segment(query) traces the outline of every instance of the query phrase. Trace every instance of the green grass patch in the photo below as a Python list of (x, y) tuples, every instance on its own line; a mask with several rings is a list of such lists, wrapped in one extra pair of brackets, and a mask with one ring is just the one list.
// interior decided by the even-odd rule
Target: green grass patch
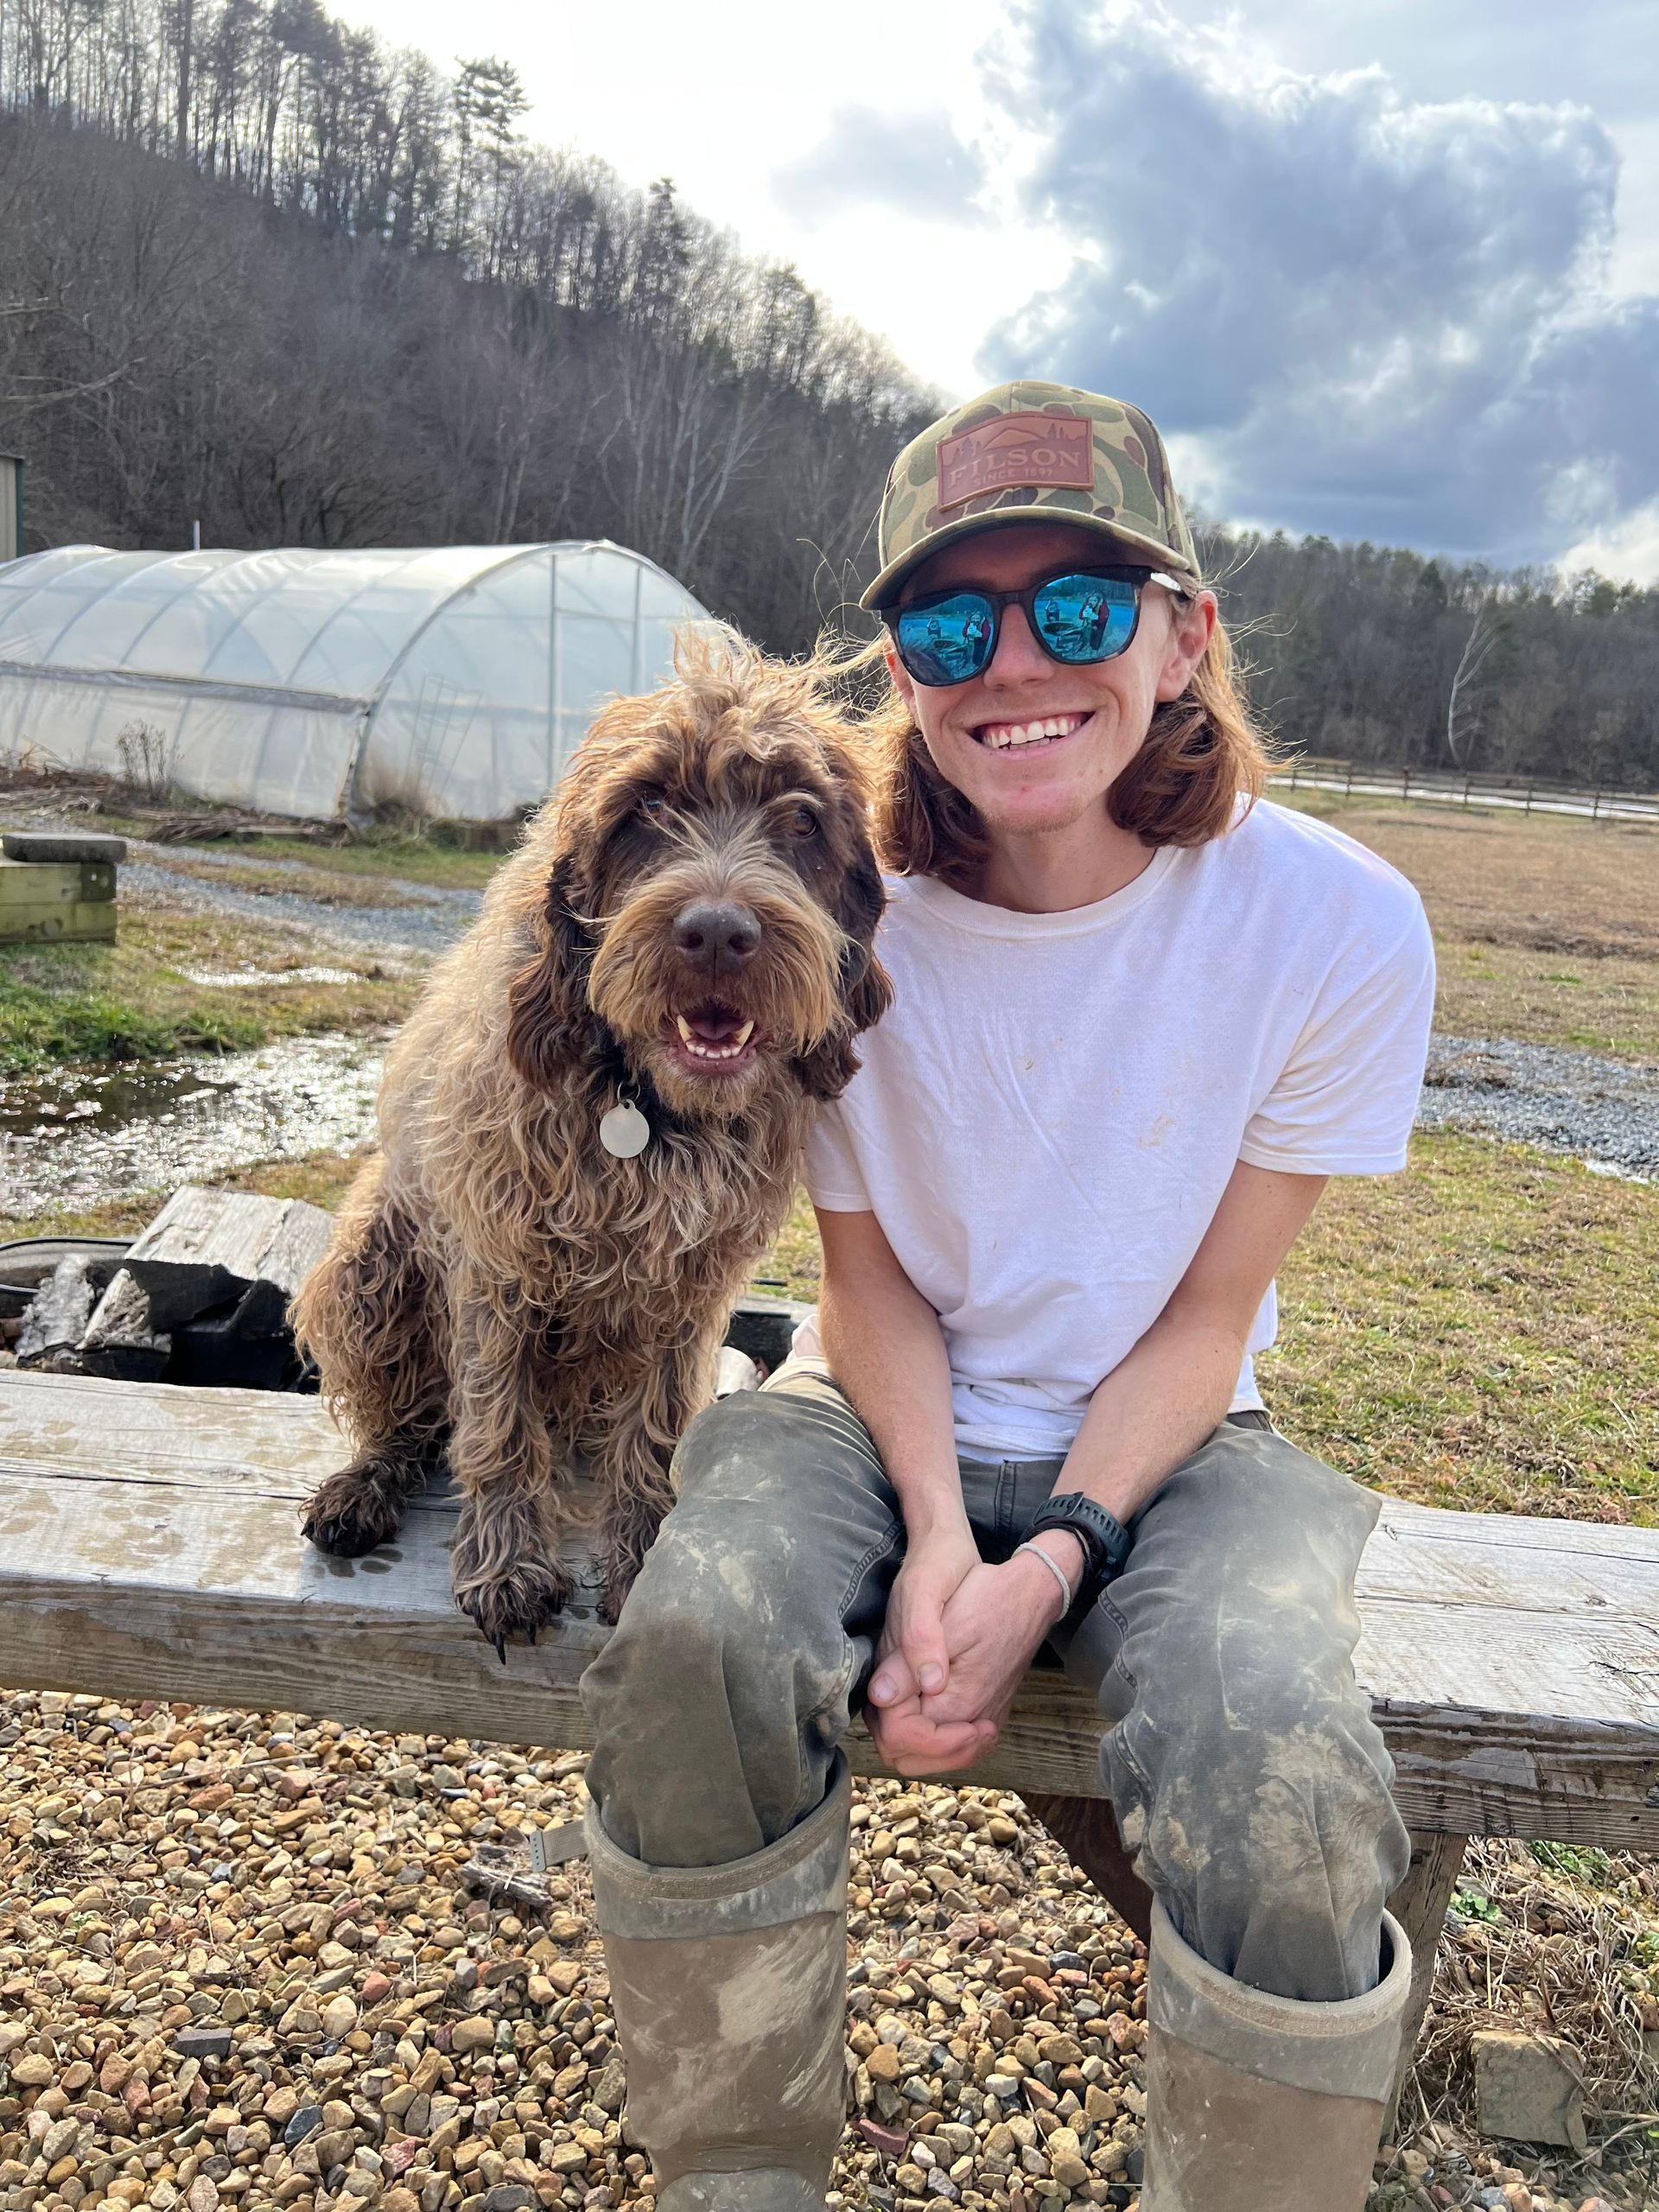
[(321, 846), (311, 841), (273, 836), (238, 842), (235, 850), (251, 861), (264, 858), (299, 860), (309, 867), (339, 874), (370, 878), (388, 877), (413, 880), (437, 887), (481, 888), (490, 880), (505, 855), (499, 852), (467, 850), (432, 836), (370, 832), (346, 842)]
[(501, 855), (430, 847), (411, 839), (393, 845), (323, 847), (290, 840), (259, 838), (213, 848), (216, 857), (208, 862), (191, 853), (163, 847), (146, 855), (146, 864), (206, 886), (257, 893), (286, 893), (326, 906), (382, 908), (408, 904), (404, 885), (414, 882), (423, 888), (481, 889), (501, 863)]
[(1542, 1866), (1597, 1888), (1612, 1888), (1620, 1878), (1606, 1853), (1599, 1848), (1578, 1847), (1556, 1841), (1533, 1840), (1526, 1846), (1531, 1856)]
[[(115, 944), (15, 946), (0, 953), (0, 1077), (24, 1077), (62, 1065), (155, 1059), (184, 1052), (244, 1051), (280, 1036), (392, 1025), (407, 1013), (419, 987), (418, 976), (391, 973), (378, 963), (227, 917), (135, 906), (123, 910)], [(284, 982), (284, 972), (321, 965), (340, 969), (347, 981)], [(240, 986), (203, 982), (191, 976), (237, 974), (251, 969), (276, 978)]]
[(230, 1051), (259, 1043), (264, 1034), (261, 1023), (221, 1005), (213, 1008), (168, 1010), (133, 1002), (103, 988), (48, 988), (39, 984), (0, 981), (0, 1071), (10, 1076), (35, 1071), (64, 1062), (130, 1061), (194, 1050)]
[(1484, 1891), (1459, 1886), (1453, 1891), (1449, 1910), (1465, 1920), (1477, 1920), (1493, 1924), (1503, 1923), (1507, 1916), (1502, 1908)]

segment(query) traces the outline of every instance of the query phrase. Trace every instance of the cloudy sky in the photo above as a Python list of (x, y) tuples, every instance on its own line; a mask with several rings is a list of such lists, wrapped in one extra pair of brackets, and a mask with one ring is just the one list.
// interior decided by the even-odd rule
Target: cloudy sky
[(832, 10), (779, 9), (775, 0), (635, 0), (607, 9), (588, 0), (471, 0), (462, 17), (447, 0), (335, 0), (340, 13), (451, 66), (458, 54), (498, 53), (516, 61), (532, 99), (532, 135), (604, 156), (632, 182), (670, 174), (690, 204), (758, 251), (785, 258), (952, 398), (1017, 372), (1055, 377), (1137, 400), (1165, 429), (1181, 481), (1209, 512), (1239, 521), (1389, 542), (1504, 563), (1553, 561), (1659, 579), (1659, 51), (1651, 0), (1183, 0), (1179, 14), (1157, 0), (844, 1)]

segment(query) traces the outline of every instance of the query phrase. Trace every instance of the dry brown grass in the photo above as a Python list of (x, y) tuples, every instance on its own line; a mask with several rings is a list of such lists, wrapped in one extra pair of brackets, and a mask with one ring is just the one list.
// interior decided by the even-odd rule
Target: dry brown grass
[[(358, 1170), (362, 1154), (345, 1155), (327, 1152), (220, 1171), (213, 1179), (214, 1188), (255, 1192), (284, 1198), (297, 1198), (333, 1211)], [(168, 1193), (157, 1192), (126, 1197), (75, 1211), (55, 1211), (40, 1215), (0, 1214), (0, 1242), (35, 1236), (135, 1237), (154, 1217)]]
[(1470, 2039), (1484, 2028), (1519, 2029), (1564, 2038), (1580, 2056), (1595, 2158), (1581, 2162), (1567, 2151), (1523, 2156), (1532, 2177), (1573, 2201), (1603, 2191), (1616, 2205), (1649, 2208), (1659, 2202), (1659, 2040), (1655, 1969), (1659, 1967), (1659, 1867), (1643, 1856), (1551, 1844), (1471, 1841), (1438, 1948), (1433, 1999), (1401, 2109), (1401, 2136), (1437, 2161), (1478, 2141)]
[(1576, 1046), (1627, 1057), (1659, 1058), (1659, 831), (1642, 825), (1594, 824), (1564, 817), (1489, 815), (1288, 791), (1274, 795), (1332, 823), (1399, 868), (1421, 892), (1434, 929), (1441, 965), (1437, 1026), (1452, 1033)]

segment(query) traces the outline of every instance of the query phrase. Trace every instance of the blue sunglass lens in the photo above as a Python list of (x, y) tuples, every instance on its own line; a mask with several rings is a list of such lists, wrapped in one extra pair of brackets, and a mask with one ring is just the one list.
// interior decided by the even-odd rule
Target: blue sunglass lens
[(1064, 664), (1084, 664), (1111, 658), (1123, 652), (1134, 632), (1137, 601), (1136, 587), (1128, 581), (1080, 574), (1057, 577), (1040, 588), (1033, 604), (1039, 639), (1052, 657)]
[(989, 658), (995, 630), (994, 608), (983, 594), (966, 590), (950, 597), (901, 611), (897, 618), (896, 641), (906, 666), (922, 683), (945, 686), (963, 683), (982, 673)]

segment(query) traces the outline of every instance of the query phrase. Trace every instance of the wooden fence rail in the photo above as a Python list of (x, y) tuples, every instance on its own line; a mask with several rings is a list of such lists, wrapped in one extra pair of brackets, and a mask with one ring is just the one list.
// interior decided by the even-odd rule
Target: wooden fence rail
[(1659, 794), (1548, 783), (1529, 779), (1465, 774), (1408, 766), (1394, 766), (1302, 754), (1291, 759), (1276, 780), (1287, 787), (1337, 791), (1349, 796), (1382, 796), (1413, 801), (1572, 816), (1606, 823), (1647, 822), (1659, 827)]

